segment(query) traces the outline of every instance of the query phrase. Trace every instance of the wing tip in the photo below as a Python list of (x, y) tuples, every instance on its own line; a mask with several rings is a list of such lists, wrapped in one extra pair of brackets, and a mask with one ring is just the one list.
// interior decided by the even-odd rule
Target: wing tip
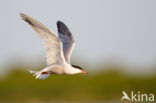
[(27, 16), (27, 15), (23, 13), (19, 13), (19, 14), (24, 21), (31, 25), (33, 25), (33, 23), (29, 20), (29, 16)]
[(60, 20), (58, 20), (56, 24), (58, 25), (63, 24), (65, 24)]
[(58, 20), (56, 23), (59, 31), (62, 27), (62, 26), (68, 28), (66, 26), (62, 21)]
[(27, 17), (27, 15), (23, 13), (19, 13), (19, 14), (24, 21)]
[(57, 24), (58, 32), (64, 35), (71, 36), (71, 33), (67, 26), (65, 25), (66, 24), (61, 21), (59, 19), (56, 24)]

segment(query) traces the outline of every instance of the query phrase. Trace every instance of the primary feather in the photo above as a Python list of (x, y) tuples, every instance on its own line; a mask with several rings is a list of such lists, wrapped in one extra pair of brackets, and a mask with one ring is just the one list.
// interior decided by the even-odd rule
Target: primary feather
[(70, 64), (70, 58), (72, 51), (74, 47), (74, 43), (75, 45), (74, 41), (75, 42), (71, 32), (70, 32), (68, 28), (63, 22), (59, 21), (58, 20), (57, 25), (59, 38), (60, 38), (63, 44), (63, 48), (64, 56), (66, 60), (67, 63)]

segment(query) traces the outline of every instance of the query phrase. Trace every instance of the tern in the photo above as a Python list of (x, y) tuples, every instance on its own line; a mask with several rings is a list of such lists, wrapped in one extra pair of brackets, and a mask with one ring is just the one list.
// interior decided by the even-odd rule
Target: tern
[(79, 66), (75, 65), (72, 65), (70, 62), (70, 58), (72, 51), (74, 47), (75, 41), (72, 34), (69, 30), (67, 26), (61, 21), (57, 21), (58, 35), (58, 36), (53, 32), (51, 31), (44, 25), (32, 17), (22, 13), (20, 13), (20, 15), (24, 21), (28, 23), (37, 33), (39, 37), (41, 37), (44, 41), (44, 46), (46, 49), (47, 62), (47, 66), (43, 69), (39, 71), (37, 71), (29, 70), (30, 73), (34, 74), (35, 78), (38, 79), (43, 79), (43, 80), (47, 78), (50, 74), (73, 74), (82, 73), (87, 74), (87, 72)]

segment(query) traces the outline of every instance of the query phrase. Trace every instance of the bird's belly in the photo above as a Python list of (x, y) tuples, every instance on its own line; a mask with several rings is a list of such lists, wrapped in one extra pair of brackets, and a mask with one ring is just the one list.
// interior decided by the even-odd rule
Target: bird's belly
[(50, 69), (49, 73), (54, 74), (64, 74), (64, 70), (63, 70), (62, 66), (54, 66)]

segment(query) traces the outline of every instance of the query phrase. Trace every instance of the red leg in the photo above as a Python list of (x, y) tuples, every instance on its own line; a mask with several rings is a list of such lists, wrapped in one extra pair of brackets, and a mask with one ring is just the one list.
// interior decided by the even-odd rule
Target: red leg
[(48, 72), (42, 72), (43, 76), (45, 74), (48, 74)]

